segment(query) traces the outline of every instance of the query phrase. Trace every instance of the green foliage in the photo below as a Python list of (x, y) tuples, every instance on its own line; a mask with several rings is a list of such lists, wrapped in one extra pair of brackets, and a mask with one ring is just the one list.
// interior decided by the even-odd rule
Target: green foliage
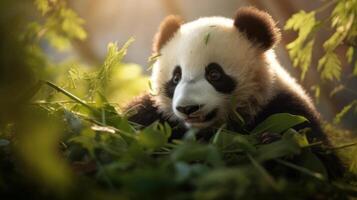
[(299, 66), (302, 71), (301, 75), (301, 79), (304, 79), (306, 73), (311, 63), (312, 47), (313, 49), (314, 41), (313, 35), (319, 27), (321, 22), (315, 19), (315, 11), (307, 13), (305, 11), (301, 11), (298, 13), (293, 15), (287, 22), (285, 26), (285, 30), (290, 30), (298, 31), (298, 38), (294, 41), (287, 45), (288, 51), (289, 49), (289, 54), (293, 61), (293, 65), (296, 67)]
[[(330, 1), (326, 2), (326, 6), (319, 10), (307, 13), (303, 11), (293, 15), (287, 22), (285, 26), (285, 30), (291, 30), (298, 31), (298, 36), (294, 41), (287, 45), (289, 52), (289, 54), (293, 61), (293, 65), (296, 67), (300, 67), (302, 71), (302, 79), (304, 79), (305, 75), (311, 64), (311, 58), (314, 42), (314, 38), (317, 31), (323, 27), (323, 23), (330, 23), (330, 28), (334, 30), (334, 33), (324, 42), (323, 47), (326, 53), (319, 61), (318, 68), (321, 72), (321, 78), (324, 80), (339, 80), (341, 75), (341, 65), (340, 58), (333, 52), (341, 45), (346, 43), (349, 48), (347, 52), (348, 63), (352, 62), (354, 43), (357, 31), (357, 24), (355, 18), (357, 15), (357, 0), (342, 0), (340, 1)], [(334, 4), (335, 7), (332, 12), (331, 17), (325, 19), (321, 22), (316, 19), (316, 13)]]
[(35, 4), (37, 8), (46, 19), (43, 24), (36, 23), (32, 24), (32, 28), (37, 29), (37, 37), (43, 37), (47, 39), (51, 45), (57, 49), (62, 50), (67, 50), (71, 44), (71, 40), (75, 39), (84, 40), (87, 36), (86, 32), (83, 28), (84, 20), (78, 17), (78, 16), (73, 10), (68, 8), (66, 1), (62, 0), (35, 0)]
[[(285, 30), (292, 30), (298, 32), (298, 37), (293, 41), (287, 45), (288, 50), (294, 66), (302, 68), (301, 79), (303, 80), (313, 60), (311, 60), (313, 52), (316, 34), (323, 30), (324, 32), (329, 31), (331, 32), (330, 36), (323, 43), (324, 54), (319, 58), (317, 68), (320, 73), (320, 79), (323, 81), (337, 82), (338, 86), (331, 92), (330, 97), (341, 91), (345, 91), (353, 93), (354, 91), (344, 86), (345, 82), (341, 82), (342, 70), (342, 65), (351, 68), (351, 75), (347, 79), (356, 78), (357, 72), (356, 46), (357, 28), (357, 0), (332, 0), (323, 2), (322, 7), (307, 13), (305, 11), (301, 11), (293, 15), (287, 22), (285, 26)], [(329, 17), (325, 17), (324, 19), (318, 20), (316, 17), (320, 12), (332, 7), (332, 11)], [(312, 87), (315, 93), (315, 97), (317, 101), (320, 94), (320, 84), (315, 83), (314, 87)], [(347, 106), (336, 116), (335, 123), (340, 122), (341, 114), (345, 113), (349, 106)], [(345, 62), (339, 52), (343, 46), (346, 50), (345, 57)]]
[(91, 74), (87, 74), (85, 75), (87, 80), (89, 81), (89, 85), (91, 89), (90, 92), (90, 97), (92, 97), (98, 92), (102, 93), (106, 92), (103, 90), (108, 87), (109, 82), (111, 81), (111, 77), (113, 73), (113, 68), (118, 67), (126, 53), (129, 46), (134, 40), (133, 37), (126, 42), (120, 50), (118, 48), (117, 44), (113, 43), (108, 44), (108, 52), (104, 62), (103, 66), (101, 66), (99, 71)]
[(322, 79), (328, 80), (332, 80), (335, 79), (339, 80), (341, 75), (341, 69), (340, 67), (341, 63), (336, 54), (334, 53), (330, 53), (330, 52), (326, 54), (319, 60), (318, 66), (318, 70), (321, 70), (321, 75)]

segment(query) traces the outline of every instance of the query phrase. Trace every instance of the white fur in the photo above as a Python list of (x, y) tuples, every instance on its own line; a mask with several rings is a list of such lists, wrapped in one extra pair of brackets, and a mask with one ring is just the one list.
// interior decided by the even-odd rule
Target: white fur
[[(192, 126), (200, 128), (210, 126), (215, 123), (224, 121), (231, 112), (231, 100), (235, 97), (238, 112), (254, 116), (260, 109), (265, 104), (273, 97), (278, 89), (292, 90), (301, 96), (308, 102), (311, 102), (303, 90), (287, 72), (281, 67), (276, 59), (273, 50), (269, 50), (265, 52), (252, 43), (241, 33), (237, 29), (233, 24), (233, 20), (221, 17), (211, 17), (207, 18), (201, 18), (195, 21), (182, 25), (171, 39), (160, 51), (161, 55), (158, 59), (153, 68), (152, 78), (153, 88), (156, 92), (155, 101), (160, 111), (166, 115), (169, 120), (183, 120), (184, 116), (175, 110), (176, 105), (201, 104), (206, 104), (201, 112), (206, 113), (217, 107), (219, 108), (218, 116), (214, 121), (203, 124), (185, 124), (188, 126)], [(238, 83), (234, 92), (229, 95), (225, 95), (218, 92), (204, 79), (205, 67), (212, 62), (218, 63), (222, 67), (225, 73), (235, 78)], [(173, 100), (165, 96), (163, 85), (171, 79), (174, 68), (179, 65), (182, 69), (182, 79), (176, 88), (174, 95)]]

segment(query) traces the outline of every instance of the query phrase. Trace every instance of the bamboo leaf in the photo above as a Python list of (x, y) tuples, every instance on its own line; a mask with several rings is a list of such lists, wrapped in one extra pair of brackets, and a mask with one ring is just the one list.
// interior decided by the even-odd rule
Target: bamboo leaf
[(266, 132), (277, 133), (281, 133), (286, 130), (287, 130), (292, 127), (302, 123), (307, 122), (307, 119), (301, 116), (289, 114), (290, 113), (279, 113), (270, 116), (265, 120), (254, 128), (251, 134), (260, 134)]

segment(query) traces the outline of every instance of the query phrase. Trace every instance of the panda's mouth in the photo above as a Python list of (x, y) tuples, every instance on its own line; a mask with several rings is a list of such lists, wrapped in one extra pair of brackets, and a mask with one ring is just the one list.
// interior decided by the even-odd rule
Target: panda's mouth
[(218, 109), (217, 109), (212, 110), (212, 111), (205, 115), (201, 113), (195, 113), (191, 115), (190, 115), (184, 119), (185, 122), (191, 124), (203, 123), (208, 122), (215, 118), (218, 112)]

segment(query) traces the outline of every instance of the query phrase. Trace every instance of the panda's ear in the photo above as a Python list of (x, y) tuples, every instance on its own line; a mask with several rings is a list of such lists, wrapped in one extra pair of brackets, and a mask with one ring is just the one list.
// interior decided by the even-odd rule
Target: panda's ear
[(276, 26), (276, 24), (272, 18), (268, 13), (259, 10), (253, 7), (244, 7), (239, 9), (236, 13), (234, 20), (234, 24), (240, 32), (244, 33), (249, 40), (253, 42), (258, 44), (263, 50), (267, 50), (273, 47), (280, 39), (281, 35), (279, 30)]
[(179, 29), (183, 23), (183, 21), (181, 17), (173, 15), (169, 15), (171, 16), (167, 16), (161, 23), (159, 27), (159, 29), (154, 38), (153, 45), (153, 51), (156, 53), (158, 53), (161, 49), (174, 35)]

